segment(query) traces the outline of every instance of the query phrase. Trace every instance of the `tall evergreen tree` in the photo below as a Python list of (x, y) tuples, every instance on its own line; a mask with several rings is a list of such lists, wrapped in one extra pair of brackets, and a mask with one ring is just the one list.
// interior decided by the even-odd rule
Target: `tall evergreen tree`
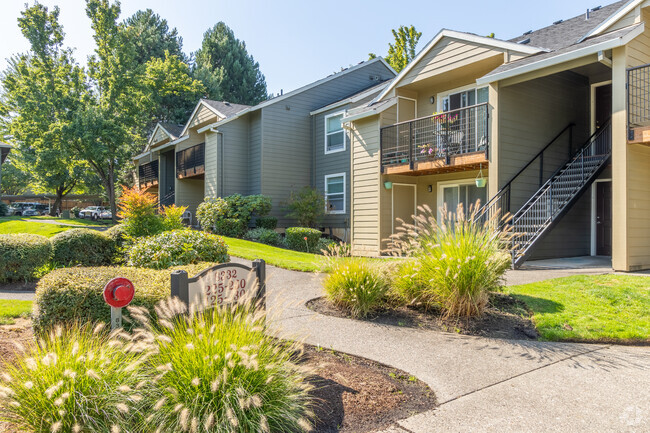
[(219, 22), (205, 33), (201, 48), (195, 54), (195, 63), (194, 76), (204, 84), (209, 98), (217, 100), (224, 100), (235, 103), (253, 105), (267, 99), (267, 89), (264, 75), (260, 72), (259, 65), (247, 51), (245, 42), (238, 40), (231, 29), (224, 22)]
[(138, 11), (124, 21), (124, 27), (127, 39), (134, 47), (135, 51), (134, 56), (137, 64), (143, 65), (153, 58), (162, 59), (166, 57), (165, 52), (172, 56), (176, 56), (183, 61), (187, 61), (186, 57), (182, 50), (182, 38), (179, 36), (176, 28), (170, 29), (166, 20), (162, 18), (150, 9)]

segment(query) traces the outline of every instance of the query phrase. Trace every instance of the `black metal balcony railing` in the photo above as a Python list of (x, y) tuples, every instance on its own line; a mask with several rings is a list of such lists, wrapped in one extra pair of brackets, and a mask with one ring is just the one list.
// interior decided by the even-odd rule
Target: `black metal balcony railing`
[(203, 174), (205, 171), (205, 144), (202, 143), (183, 150), (176, 153), (176, 172), (177, 178), (183, 178)]
[(158, 183), (159, 164), (157, 159), (148, 163), (140, 165), (138, 171), (139, 177), (139, 181), (140, 185), (146, 185)]
[(381, 158), (382, 172), (385, 166), (408, 164), (413, 168), (415, 162), (445, 158), (448, 165), (452, 156), (482, 151), (488, 152), (488, 103), (476, 105), (400, 123), (382, 128), (380, 132)]
[(634, 138), (633, 128), (645, 126), (650, 126), (650, 64), (627, 69), (627, 112), (628, 134), (630, 139)]

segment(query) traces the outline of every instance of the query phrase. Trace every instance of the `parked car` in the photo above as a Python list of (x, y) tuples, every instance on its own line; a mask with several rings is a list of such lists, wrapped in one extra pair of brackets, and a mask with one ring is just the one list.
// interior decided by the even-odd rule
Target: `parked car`
[(27, 207), (22, 210), (22, 216), (37, 216), (41, 215), (37, 209), (33, 207)]
[[(37, 202), (15, 202), (10, 205), (9, 211), (9, 215), (24, 216), (28, 216), (41, 215), (37, 210), (39, 206), (44, 206)], [(28, 213), (25, 213), (28, 209), (32, 211)]]
[(79, 212), (79, 218), (86, 218), (94, 220), (103, 219), (112, 219), (112, 213), (108, 208), (99, 206), (90, 206), (83, 209)]

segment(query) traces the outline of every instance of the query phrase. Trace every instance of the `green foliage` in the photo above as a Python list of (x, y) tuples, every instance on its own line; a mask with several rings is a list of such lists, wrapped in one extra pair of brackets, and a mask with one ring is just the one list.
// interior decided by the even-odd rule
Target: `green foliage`
[(163, 230), (163, 221), (156, 212), (157, 208), (157, 201), (156, 196), (138, 188), (128, 188), (124, 187), (119, 205), (120, 209), (120, 216), (124, 230), (129, 237), (135, 238), (157, 234)]
[(230, 237), (234, 237), (239, 238), (243, 236), (246, 231), (246, 225), (244, 221), (240, 219), (234, 218), (226, 218), (220, 219), (215, 223), (215, 233), (219, 235)]
[(72, 215), (76, 218), (79, 218), (79, 216), (81, 209), (79, 206), (76, 206), (71, 209), (71, 211)]
[(331, 248), (337, 245), (338, 244), (334, 240), (322, 237), (317, 241), (317, 243), (314, 252), (318, 254), (324, 254), (324, 252), (330, 251)]
[(328, 275), (323, 282), (326, 298), (336, 305), (347, 310), (355, 317), (365, 317), (379, 308), (384, 302), (390, 286), (389, 273), (383, 266), (366, 258), (357, 257), (341, 258), (334, 263)]
[(483, 223), (474, 221), (476, 207), (467, 214), (461, 204), (455, 213), (448, 212), (444, 207), (442, 211), (443, 219), (438, 222), (430, 208), (424, 206), (418, 208), (418, 214), (414, 224), (404, 224), (393, 237), (391, 248), (394, 255), (412, 257), (409, 262), (404, 263), (397, 275), (395, 287), (407, 303), (418, 303), (428, 307), (438, 307), (448, 316), (468, 317), (482, 314), (488, 302), (489, 292), (501, 289), (504, 273), (510, 266), (511, 258), (507, 248), (511, 233), (507, 230), (495, 232), (492, 228), (497, 226), (498, 215)]
[(325, 209), (325, 201), (324, 197), (317, 189), (307, 186), (297, 192), (291, 192), (289, 201), (287, 205), (288, 217), (296, 219), (301, 226), (310, 227), (314, 228), (324, 215)]
[(22, 169), (17, 166), (17, 162), (14, 161), (14, 157), (10, 154), (2, 165), (1, 181), (0, 186), (0, 193), (8, 195), (19, 195), (25, 193), (33, 182), (32, 178), (28, 171)]
[(208, 198), (197, 207), (196, 217), (201, 228), (206, 231), (213, 232), (215, 227), (215, 223), (220, 219), (225, 218), (228, 212), (228, 205), (224, 199), (220, 198)]
[(0, 216), (7, 216), (9, 209), (8, 205), (3, 202), (0, 202)]
[(171, 230), (178, 230), (184, 228), (183, 220), (182, 217), (187, 208), (186, 206), (178, 206), (174, 205), (164, 206), (162, 212), (162, 221), (163, 229), (168, 231)]
[(184, 61), (185, 56), (182, 50), (182, 38), (179, 36), (176, 28), (170, 29), (167, 20), (162, 18), (151, 9), (137, 11), (130, 17), (125, 20), (124, 25), (124, 31), (127, 41), (133, 46), (135, 53), (134, 55), (136, 64), (143, 65), (152, 59), (163, 59), (168, 55), (175, 56)]
[(242, 104), (255, 105), (267, 98), (267, 90), (264, 76), (259, 69), (259, 65), (247, 51), (245, 42), (238, 40), (231, 29), (224, 22), (219, 22), (212, 28), (205, 32), (201, 48), (195, 54), (195, 62), (194, 77), (205, 85), (209, 99), (227, 101)]
[(274, 246), (283, 246), (283, 239), (281, 235), (273, 230), (264, 228), (257, 228), (250, 230), (245, 234), (244, 239), (250, 240), (252, 241)]
[(53, 257), (54, 263), (61, 266), (73, 266), (77, 265), (88, 266), (99, 266), (111, 264), (116, 250), (115, 244), (112, 239), (100, 232), (94, 230), (82, 228), (77, 228), (62, 232), (51, 238)]
[(134, 431), (128, 427), (138, 416), (138, 403), (142, 398), (142, 382), (151, 379), (147, 372), (137, 365), (142, 361), (142, 354), (125, 350), (128, 341), (115, 338), (109, 340), (105, 332), (98, 328), (94, 332), (89, 324), (51, 332), (38, 344), (30, 344), (25, 353), (14, 362), (5, 364), (0, 395), (4, 417), (23, 431), (39, 432), (43, 433), (85, 431), (91, 432)]
[(272, 216), (261, 216), (256, 219), (256, 227), (259, 228), (263, 228), (267, 229), (274, 230), (277, 228), (278, 219), (276, 217)]
[(271, 211), (271, 200), (269, 197), (262, 195), (257, 195), (243, 196), (239, 194), (234, 194), (224, 198), (227, 204), (226, 218), (241, 219), (247, 227), (250, 221), (252, 215), (265, 216)]
[(133, 266), (160, 269), (165, 269), (173, 266), (193, 264), (201, 262), (210, 262), (223, 263), (229, 261), (227, 246), (221, 237), (203, 232), (190, 230), (177, 230), (163, 232), (157, 235), (140, 239), (128, 250), (128, 265)]
[(386, 60), (398, 73), (404, 69), (415, 57), (416, 53), (416, 47), (420, 38), (422, 33), (417, 31), (413, 25), (408, 27), (403, 25), (396, 30), (394, 28), (392, 31), (395, 43), (389, 43), (388, 55), (386, 56)]
[(285, 236), (287, 247), (293, 250), (316, 253), (322, 233), (318, 230), (304, 227), (291, 227), (286, 229)]
[(150, 325), (150, 319), (144, 316), (140, 322), (150, 331), (141, 338), (152, 345), (147, 363), (155, 374), (161, 373), (152, 390), (145, 395), (144, 405), (153, 407), (142, 431), (162, 430), (171, 432), (192, 431), (227, 432), (294, 432), (311, 430), (307, 418), (311, 417), (310, 388), (306, 381), (306, 372), (291, 361), (300, 349), (297, 343), (290, 343), (279, 339), (269, 330), (263, 313), (245, 309), (212, 309), (193, 315), (177, 315), (184, 310), (184, 304), (177, 300), (168, 300), (158, 307), (159, 321)]
[(115, 264), (122, 264), (125, 260), (126, 250), (128, 246), (129, 238), (126, 233), (126, 231), (123, 224), (118, 224), (113, 226), (106, 231), (104, 234), (112, 240), (114, 247), (114, 254), (112, 262)]
[(156, 303), (170, 296), (170, 272), (175, 269), (186, 270), (191, 277), (211, 265), (206, 262), (167, 270), (157, 270), (128, 267), (77, 267), (56, 269), (41, 278), (36, 289), (33, 325), (36, 332), (40, 333), (59, 325), (92, 322), (101, 322), (110, 323), (110, 308), (103, 299), (103, 289), (107, 282), (114, 278), (123, 277), (132, 281), (135, 287), (135, 296), (131, 305), (153, 309)]
[(272, 208), (272, 202), (270, 197), (262, 195), (251, 195), (246, 197), (248, 209), (250, 213), (250, 215), (254, 215), (260, 217), (266, 217), (270, 212)]
[(33, 279), (36, 271), (49, 262), (52, 254), (52, 248), (48, 239), (43, 236), (32, 234), (0, 234), (0, 282), (15, 281), (27, 281)]

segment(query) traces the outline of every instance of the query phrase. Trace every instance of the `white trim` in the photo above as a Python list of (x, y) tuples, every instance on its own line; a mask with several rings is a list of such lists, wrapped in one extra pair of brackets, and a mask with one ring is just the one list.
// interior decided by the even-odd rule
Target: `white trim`
[(146, 151), (140, 154), (133, 157), (132, 159), (135, 160), (145, 156), (154, 152), (159, 152), (163, 149), (174, 146), (179, 143), (189, 139), (189, 135), (186, 135), (160, 146), (153, 149), (146, 150)]
[(413, 187), (414, 193), (414, 208), (413, 215), (417, 215), (417, 184), (396, 183), (392, 183), (391, 194), (391, 234), (395, 234), (395, 211), (394, 194), (395, 186)]
[[(451, 187), (465, 185), (476, 185), (475, 180), (477, 178), (464, 178), (466, 179), (461, 179), (441, 181), (437, 181), (437, 217), (439, 222), (441, 219), (441, 209), (444, 203), (444, 199), (443, 190), (446, 187)], [(490, 199), (490, 195), (487, 186), (486, 187), (486, 202)], [(448, 211), (455, 213), (457, 209), (448, 209)], [(486, 186), (489, 178), (485, 175), (486, 183)], [(467, 211), (469, 209), (464, 209)]]
[(442, 29), (416, 56), (399, 74), (393, 81), (379, 96), (377, 100), (383, 99), (397, 84), (401, 79), (405, 77), (418, 62), (441, 40), (445, 37), (457, 39), (472, 43), (490, 46), (496, 48), (513, 51), (524, 54), (535, 54), (541, 52), (547, 52), (547, 49), (529, 46), (476, 35), (446, 29)]
[(487, 88), (490, 86), (480, 86), (475, 83), (441, 92), (436, 95), (437, 101), (436, 106), (438, 112), (443, 112), (443, 101), (451, 95), (459, 93), (466, 92), (470, 90), (474, 90), (475, 94), (476, 100), (474, 105), (479, 103), (478, 100), (478, 95), (477, 91), (480, 89)]
[(200, 99), (185, 125), (180, 135), (182, 136), (186, 133), (188, 129), (190, 124), (197, 113), (199, 108), (203, 106), (207, 108), (219, 117), (226, 118), (226, 116), (204, 101), (206, 99)]
[(155, 127), (148, 141), (149, 145), (152, 145), (152, 141), (155, 136), (158, 129), (162, 129), (167, 135), (169, 139), (173, 140), (174, 139), (174, 135), (169, 132), (160, 122), (158, 122)]
[(336, 108), (340, 107), (349, 103), (354, 103), (369, 96), (373, 94), (378, 93), (391, 81), (387, 80), (383, 86), (375, 86), (365, 91), (363, 91), (345, 99), (333, 103), (316, 110), (310, 112), (310, 115), (316, 115)]
[(597, 204), (597, 189), (596, 184), (602, 182), (610, 182), (613, 180), (610, 178), (608, 179), (596, 179), (593, 183), (591, 187), (591, 208), (590, 249), (590, 256), (596, 256), (597, 248), (597, 230), (596, 226)]
[[(346, 151), (347, 147), (347, 134), (345, 128), (343, 128), (343, 118), (345, 114), (345, 111), (341, 111), (334, 113), (330, 114), (324, 117), (324, 154), (330, 154), (342, 152)], [(328, 133), (327, 127), (328, 119), (336, 116), (341, 116), (341, 131), (343, 135), (343, 147), (332, 150), (328, 150), (327, 144), (327, 140), (328, 136), (334, 134), (338, 133), (338, 131)]]
[[(330, 174), (324, 176), (325, 213), (330, 215), (345, 214), (347, 207), (346, 200), (347, 202), (347, 184), (346, 175), (345, 171), (340, 173)], [(335, 177), (343, 177), (343, 209), (341, 210), (329, 211), (327, 207), (328, 199), (328, 193), (327, 189), (328, 185), (328, 179)], [(331, 193), (334, 194), (340, 194), (338, 193)]]
[(607, 85), (612, 84), (612, 80), (607, 80), (605, 81), (591, 84), (590, 87), (590, 134), (593, 134), (595, 131), (595, 116), (596, 118), (595, 109), (595, 102), (596, 104), (595, 95), (595, 88), (600, 87)]
[(348, 117), (344, 116), (343, 121), (345, 123), (352, 122), (364, 118), (379, 114), (380, 113), (391, 107), (397, 103), (397, 98), (395, 98), (389, 103), (380, 103), (379, 102), (380, 106), (370, 110), (357, 114)]
[(644, 32), (644, 23), (631, 25), (637, 27), (629, 31), (626, 35), (581, 48), (565, 53), (551, 57), (498, 73), (484, 76), (475, 81), (480, 86), (495, 82), (501, 80), (552, 66), (563, 63), (603, 51), (608, 50), (625, 45)]
[(632, 0), (624, 5), (617, 11), (613, 13), (613, 14), (597, 27), (593, 29), (579, 39), (577, 43), (583, 42), (586, 39), (592, 36), (598, 35), (606, 30), (643, 2), (645, 0)]

